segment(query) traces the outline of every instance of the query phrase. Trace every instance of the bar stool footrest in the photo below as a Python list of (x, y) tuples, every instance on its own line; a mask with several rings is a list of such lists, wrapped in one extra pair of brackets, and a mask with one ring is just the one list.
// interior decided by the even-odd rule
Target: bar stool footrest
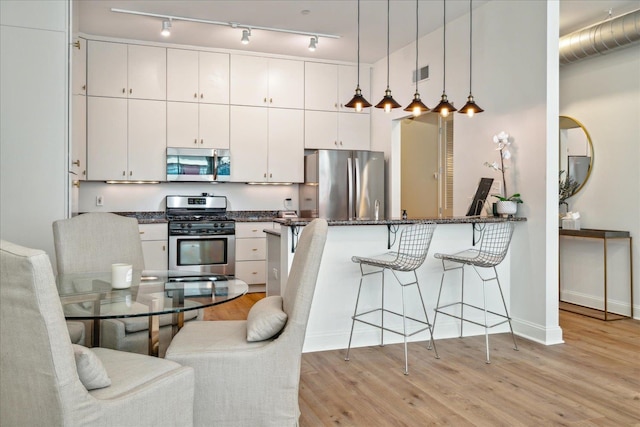
[(492, 328), (501, 325), (510, 321), (511, 319), (507, 315), (495, 312), (488, 310), (486, 312), (494, 316), (504, 319), (496, 323), (490, 324), (481, 323), (458, 315), (447, 312), (444, 309), (450, 308), (458, 306), (462, 306), (472, 308), (484, 313), (484, 309), (480, 307), (471, 304), (465, 303), (457, 302), (438, 307), (435, 310), (436, 312), (459, 320), (477, 325), (486, 328)]
[(358, 322), (372, 326), (382, 330), (397, 334), (401, 336), (408, 337), (412, 336), (424, 331), (430, 331), (432, 325), (426, 321), (417, 319), (407, 316), (403, 317), (407, 320), (426, 326), (414, 331), (410, 333), (406, 333), (393, 329), (384, 326), (380, 323), (374, 323), (371, 321), (361, 319), (361, 317), (375, 312), (382, 312), (386, 313), (402, 318), (403, 316), (399, 313), (386, 309), (377, 308), (377, 309), (372, 310), (360, 313), (352, 317), (353, 320)]

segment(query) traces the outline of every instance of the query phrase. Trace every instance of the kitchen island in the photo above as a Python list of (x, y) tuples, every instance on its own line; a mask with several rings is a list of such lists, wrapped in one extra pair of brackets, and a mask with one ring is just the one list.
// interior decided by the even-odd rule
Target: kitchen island
[[(436, 252), (453, 253), (470, 248), (479, 238), (483, 227), (490, 223), (508, 221), (526, 222), (526, 218), (474, 217), (454, 217), (433, 219), (345, 220), (329, 220), (328, 234), (309, 319), (303, 352), (345, 349), (348, 343), (351, 322), (361, 275), (359, 265), (351, 261), (352, 256), (375, 256), (396, 250), (402, 229), (408, 225), (421, 222), (432, 221), (438, 224), (431, 243), (427, 258), (423, 265), (416, 271), (429, 316), (432, 321), (442, 274), (442, 263), (433, 257)], [(290, 266), (292, 262), (299, 233), (312, 219), (289, 218), (275, 219), (276, 231), (279, 224), (280, 240), (279, 252), (269, 251), (267, 255), (267, 264), (277, 271), (268, 271), (278, 278), (280, 285), (279, 294), (284, 293)], [(360, 309), (379, 307), (381, 295), (380, 275), (373, 275), (366, 278), (360, 298)], [(361, 324), (355, 326), (352, 347), (378, 345), (380, 341), (380, 330)], [(401, 289), (391, 274), (385, 273), (385, 307), (397, 311), (401, 310)], [(459, 337), (459, 323), (443, 316), (438, 318), (435, 339)], [(466, 276), (465, 301), (481, 301), (482, 294), (481, 280), (469, 270)], [(508, 307), (511, 276), (510, 255), (497, 267)], [(452, 301), (459, 297), (459, 274), (451, 273), (445, 279), (452, 282), (443, 289), (442, 301)], [(487, 308), (495, 311), (502, 305), (497, 287), (489, 285), (487, 289)], [(419, 317), (420, 304), (406, 304), (407, 316)], [(465, 323), (465, 335), (484, 333), (484, 329)], [(387, 333), (385, 337), (385, 344), (403, 341), (401, 336)], [(411, 337), (411, 341), (426, 341), (429, 335), (426, 331)], [(492, 333), (509, 331), (507, 324), (491, 329)], [(389, 319), (389, 326), (398, 326)], [(415, 300), (410, 293), (407, 301)], [(416, 292), (414, 287), (406, 292)]]

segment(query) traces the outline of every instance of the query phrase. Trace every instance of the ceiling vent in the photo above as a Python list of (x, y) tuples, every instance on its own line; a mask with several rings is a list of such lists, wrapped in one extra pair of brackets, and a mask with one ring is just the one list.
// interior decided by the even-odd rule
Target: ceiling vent
[(617, 17), (569, 34), (560, 38), (560, 64), (565, 65), (595, 55), (602, 55), (621, 48), (630, 46), (640, 42), (640, 9)]

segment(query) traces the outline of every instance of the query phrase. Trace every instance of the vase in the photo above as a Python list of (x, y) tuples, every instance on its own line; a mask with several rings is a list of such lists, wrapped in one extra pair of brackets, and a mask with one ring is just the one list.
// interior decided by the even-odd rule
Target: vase
[(517, 211), (517, 203), (513, 201), (498, 201), (496, 204), (496, 209), (498, 213), (498, 214), (505, 215), (515, 215)]

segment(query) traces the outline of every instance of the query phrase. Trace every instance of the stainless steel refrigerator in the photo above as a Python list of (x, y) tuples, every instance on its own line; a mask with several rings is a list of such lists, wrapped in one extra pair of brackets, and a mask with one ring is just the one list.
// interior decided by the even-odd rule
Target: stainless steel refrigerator
[(385, 219), (385, 165), (383, 152), (339, 150), (319, 150), (305, 156), (305, 183), (299, 186), (299, 196), (300, 216), (310, 218), (318, 217), (332, 220), (365, 219)]

